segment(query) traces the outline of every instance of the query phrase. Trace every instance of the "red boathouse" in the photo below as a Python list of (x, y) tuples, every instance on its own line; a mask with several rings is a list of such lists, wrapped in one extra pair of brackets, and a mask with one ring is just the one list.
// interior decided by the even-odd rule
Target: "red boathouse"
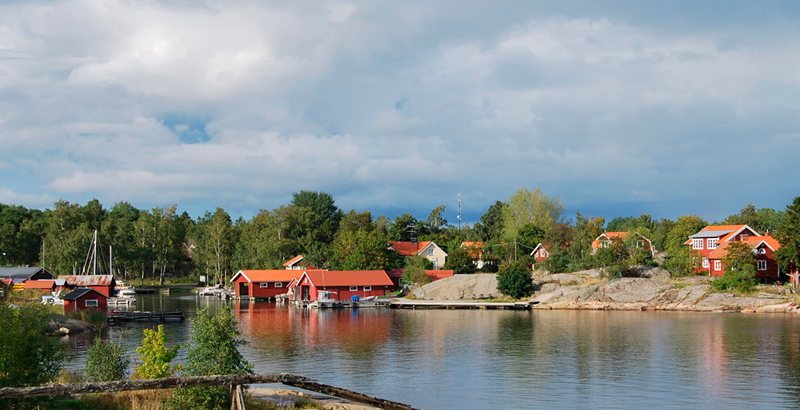
[(239, 270), (230, 281), (234, 283), (235, 297), (264, 298), (273, 298), (279, 295), (287, 293), (290, 282), (300, 276), (301, 272), (294, 270)]
[(107, 312), (107, 297), (101, 293), (91, 288), (79, 288), (69, 293), (62, 298), (64, 301), (64, 313), (75, 311), (95, 309)]
[(362, 298), (373, 296), (383, 296), (389, 293), (394, 285), (384, 270), (350, 271), (305, 270), (293, 289), (294, 300), (305, 300), (312, 301), (317, 300), (319, 291), (330, 291), (336, 294), (332, 297), (337, 300), (349, 300), (356, 295)]

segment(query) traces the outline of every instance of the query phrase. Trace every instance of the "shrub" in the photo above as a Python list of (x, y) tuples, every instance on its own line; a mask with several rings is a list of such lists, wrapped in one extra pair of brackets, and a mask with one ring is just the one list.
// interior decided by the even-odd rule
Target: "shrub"
[(497, 278), (499, 291), (504, 294), (517, 299), (530, 296), (533, 292), (534, 288), (528, 261), (526, 260), (521, 260), (511, 264), (499, 274)]
[[(405, 263), (405, 269), (402, 278), (402, 283), (410, 285), (423, 285), (431, 282), (430, 278), (426, 275), (425, 270), (429, 268), (430, 261), (420, 256), (411, 256), (406, 258)], [(431, 269), (432, 265), (430, 265)]]
[[(197, 317), (193, 321), (193, 328), (191, 334), (191, 341), (188, 347), (185, 370), (188, 375), (194, 376), (234, 374), (253, 374), (252, 366), (241, 354), (237, 348), (247, 343), (241, 337), (231, 310), (222, 308), (215, 316), (209, 315), (205, 309), (198, 311)], [(182, 409), (192, 408), (215, 409), (225, 409), (230, 408), (230, 391), (228, 386), (218, 386), (216, 387), (201, 387), (177, 389), (173, 397), (166, 403), (169, 408)]]
[(86, 364), (84, 374), (87, 381), (94, 382), (101, 382), (121, 380), (126, 377), (127, 369), (130, 363), (130, 359), (125, 355), (122, 347), (118, 344), (109, 343), (102, 340), (97, 335), (93, 345), (87, 350)]
[(180, 346), (176, 345), (169, 351), (166, 346), (167, 339), (163, 329), (163, 325), (159, 325), (156, 331), (149, 329), (144, 330), (145, 337), (142, 341), (142, 346), (135, 349), (140, 355), (141, 363), (136, 366), (133, 378), (138, 379), (151, 379), (171, 377), (177, 371), (181, 369), (180, 364), (173, 368), (170, 367), (171, 362), (177, 355)]
[[(49, 315), (41, 306), (33, 305), (25, 307), (15, 308), (10, 307), (8, 303), (0, 303), (0, 351), (0, 387), (25, 387), (42, 385), (56, 378), (62, 368), (66, 353), (66, 345), (56, 338), (46, 334)], [(40, 400), (34, 399), (10, 400), (0, 400), (0, 408), (7, 409), (13, 409), (34, 408)]]

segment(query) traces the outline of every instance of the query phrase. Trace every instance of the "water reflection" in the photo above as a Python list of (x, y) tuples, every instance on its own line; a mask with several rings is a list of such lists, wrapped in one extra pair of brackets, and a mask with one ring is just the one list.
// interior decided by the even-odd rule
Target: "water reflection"
[[(301, 374), (332, 384), (428, 409), (473, 408), (698, 408), (783, 408), (800, 407), (800, 329), (797, 315), (764, 315), (636, 312), (437, 310), (306, 310), (274, 303), (228, 303), (215, 299), (190, 296), (153, 296), (140, 297), (139, 310), (183, 310), (193, 317), (200, 308), (215, 310), (232, 306), (244, 338), (251, 343), (242, 350), (257, 372), (285, 372)], [(102, 337), (122, 340), (131, 353), (141, 342), (143, 328), (154, 328), (158, 323), (137, 323), (109, 329)], [(188, 321), (164, 326), (171, 343), (186, 344), (192, 324)], [(69, 338), (78, 368), (92, 335), (88, 336)]]

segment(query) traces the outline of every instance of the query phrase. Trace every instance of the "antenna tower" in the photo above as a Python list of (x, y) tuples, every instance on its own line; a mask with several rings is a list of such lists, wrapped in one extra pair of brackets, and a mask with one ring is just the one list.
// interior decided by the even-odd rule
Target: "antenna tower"
[(458, 197), (458, 216), (457, 216), (459, 227), (458, 225), (460, 231), (461, 228), (461, 222), (462, 218), (461, 213), (461, 195), (459, 192)]

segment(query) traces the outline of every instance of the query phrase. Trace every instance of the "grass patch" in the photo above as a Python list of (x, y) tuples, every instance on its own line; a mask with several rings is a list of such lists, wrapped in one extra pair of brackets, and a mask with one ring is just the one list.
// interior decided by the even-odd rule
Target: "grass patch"
[(107, 313), (103, 311), (96, 309), (90, 309), (86, 310), (83, 310), (68, 312), (64, 315), (70, 318), (90, 323), (97, 326), (105, 326), (107, 323)]
[(321, 404), (313, 400), (305, 398), (298, 398), (294, 400), (294, 404), (291, 406), (280, 406), (267, 400), (258, 399), (250, 397), (246, 397), (246, 408), (249, 410), (275, 410), (298, 409), (319, 409), (323, 408)]

